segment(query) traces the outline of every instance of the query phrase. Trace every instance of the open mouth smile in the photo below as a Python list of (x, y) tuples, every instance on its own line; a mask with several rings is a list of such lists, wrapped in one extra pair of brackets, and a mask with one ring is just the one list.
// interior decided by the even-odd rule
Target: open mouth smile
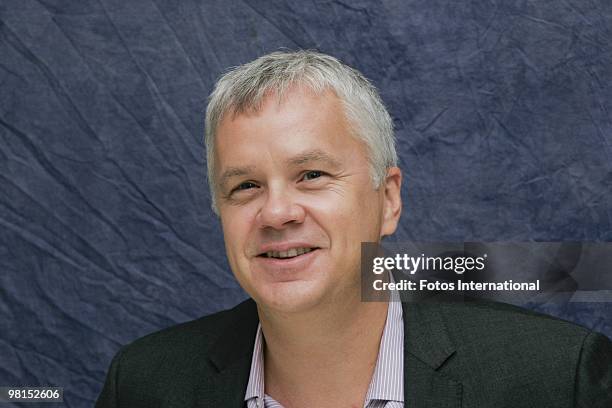
[(296, 247), (281, 251), (269, 251), (263, 252), (254, 258), (254, 269), (259, 276), (267, 282), (271, 282), (280, 283), (307, 280), (315, 276), (317, 269), (316, 265), (320, 254), (323, 253), (320, 247)]
[(267, 258), (284, 259), (296, 257), (310, 252), (319, 249), (316, 247), (312, 248), (308, 247), (302, 247), (298, 248), (293, 248), (286, 251), (268, 251), (257, 256)]

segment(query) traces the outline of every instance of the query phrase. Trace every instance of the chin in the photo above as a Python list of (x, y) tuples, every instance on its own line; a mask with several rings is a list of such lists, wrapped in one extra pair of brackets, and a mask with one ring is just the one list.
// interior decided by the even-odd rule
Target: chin
[(324, 299), (323, 290), (317, 286), (314, 282), (293, 281), (291, 282), (282, 282), (266, 285), (267, 287), (252, 296), (256, 301), (260, 307), (282, 313), (297, 313), (307, 311), (322, 303)]

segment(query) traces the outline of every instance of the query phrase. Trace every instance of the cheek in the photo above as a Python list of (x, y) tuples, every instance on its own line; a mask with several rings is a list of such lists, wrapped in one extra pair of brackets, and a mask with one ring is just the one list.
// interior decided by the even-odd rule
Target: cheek
[(355, 252), (361, 253), (361, 242), (368, 242), (377, 241), (378, 237), (379, 221), (373, 208), (367, 208), (361, 203), (349, 204), (347, 199), (342, 202), (335, 206), (328, 208), (312, 208), (311, 213), (315, 221), (322, 229), (330, 241), (333, 251), (339, 258), (343, 262), (353, 257)]
[(382, 204), (381, 197), (378, 191), (373, 190), (369, 185), (368, 188), (363, 188), (355, 191), (355, 196), (346, 201), (348, 206), (347, 211), (349, 215), (349, 225), (363, 233), (369, 234), (379, 227), (382, 211)]
[(248, 233), (247, 222), (241, 222), (241, 216), (239, 215), (230, 213), (222, 215), (222, 225), (223, 233), (227, 255), (231, 262), (242, 253), (244, 253), (244, 245)]

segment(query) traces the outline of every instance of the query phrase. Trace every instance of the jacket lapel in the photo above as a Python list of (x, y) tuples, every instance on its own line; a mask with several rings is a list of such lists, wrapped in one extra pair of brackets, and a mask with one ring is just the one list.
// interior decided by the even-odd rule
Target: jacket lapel
[(208, 352), (209, 359), (212, 366), (210, 376), (204, 379), (203, 385), (199, 391), (195, 407), (217, 407), (240, 408), (245, 406), (244, 398), (249, 377), (253, 348), (257, 327), (259, 322), (255, 302), (249, 299), (238, 306), (232, 314), (227, 317), (231, 319), (222, 331), (217, 340)]
[(461, 383), (443, 374), (440, 370), (442, 366), (454, 353), (455, 349), (448, 335), (447, 330), (439, 310), (435, 304), (403, 302), (404, 332), (404, 384), (405, 406), (412, 408), (461, 408), (462, 387)]

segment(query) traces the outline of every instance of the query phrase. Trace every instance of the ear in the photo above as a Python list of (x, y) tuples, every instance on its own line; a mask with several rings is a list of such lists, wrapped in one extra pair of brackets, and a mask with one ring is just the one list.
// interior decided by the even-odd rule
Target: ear
[(397, 227), (402, 209), (401, 190), (402, 175), (401, 170), (397, 167), (392, 167), (387, 170), (387, 174), (381, 186), (384, 190), (383, 205), (383, 215), (381, 231), (381, 237), (390, 235), (394, 233)]

